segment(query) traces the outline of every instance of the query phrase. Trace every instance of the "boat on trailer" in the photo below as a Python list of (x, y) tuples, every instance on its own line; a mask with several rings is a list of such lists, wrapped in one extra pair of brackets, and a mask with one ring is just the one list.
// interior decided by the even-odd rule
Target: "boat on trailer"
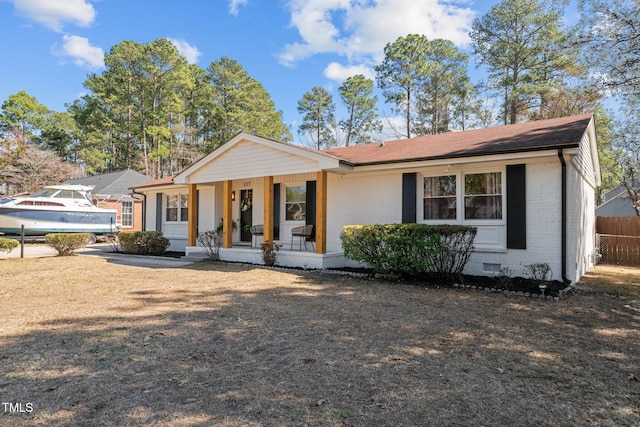
[(50, 233), (88, 233), (92, 235), (92, 242), (97, 236), (115, 232), (117, 227), (116, 222), (117, 210), (101, 208), (94, 205), (91, 198), (92, 186), (76, 185), (55, 185), (44, 187), (41, 191), (25, 197), (10, 197), (0, 201), (0, 233), (7, 235), (20, 235), (23, 224), (25, 236), (43, 236)]

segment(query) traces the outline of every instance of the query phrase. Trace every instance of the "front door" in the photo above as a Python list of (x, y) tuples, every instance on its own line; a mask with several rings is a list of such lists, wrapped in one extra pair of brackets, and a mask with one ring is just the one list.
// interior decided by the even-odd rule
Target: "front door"
[(248, 189), (246, 190), (241, 190), (240, 193), (241, 198), (240, 201), (240, 231), (241, 241), (246, 241), (251, 242), (252, 236), (250, 229), (252, 225), (252, 216), (253, 194), (253, 189)]

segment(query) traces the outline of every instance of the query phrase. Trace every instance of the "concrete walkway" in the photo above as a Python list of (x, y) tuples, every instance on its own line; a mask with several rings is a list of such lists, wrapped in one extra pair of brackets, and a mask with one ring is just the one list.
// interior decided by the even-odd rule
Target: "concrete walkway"
[[(77, 254), (102, 257), (115, 264), (153, 268), (178, 268), (192, 264), (193, 261), (188, 261), (167, 257), (134, 255), (118, 253), (113, 252), (113, 248), (108, 244), (95, 244), (87, 246), (83, 249), (76, 251)], [(25, 244), (24, 249), (24, 258), (32, 258), (55, 257), (57, 253), (54, 249), (42, 244)], [(9, 253), (4, 252), (0, 253), (0, 259), (21, 258), (21, 249), (19, 245), (18, 247)]]
[[(54, 249), (42, 244), (25, 244), (24, 249), (24, 258), (33, 258), (50, 257), (55, 256), (57, 252)], [(19, 246), (7, 254), (7, 252), (0, 252), (0, 259), (17, 258), (21, 258), (21, 247)]]

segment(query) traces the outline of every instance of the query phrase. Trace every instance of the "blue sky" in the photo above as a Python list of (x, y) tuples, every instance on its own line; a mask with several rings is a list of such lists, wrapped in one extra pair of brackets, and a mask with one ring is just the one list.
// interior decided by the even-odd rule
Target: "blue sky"
[[(431, 38), (447, 38), (469, 54), (469, 33), (473, 19), (483, 15), (496, 1), (444, 0), (119, 0), (0, 0), (0, 101), (23, 89), (51, 110), (61, 111), (86, 91), (82, 85), (88, 73), (104, 71), (102, 56), (113, 46), (125, 40), (147, 43), (157, 38), (170, 38), (187, 59), (203, 68), (224, 55), (237, 60), (251, 76), (261, 82), (270, 95), (297, 139), (297, 127), (300, 117), (296, 110), (298, 100), (315, 85), (323, 86), (333, 94), (336, 105), (340, 103), (337, 89), (347, 76), (359, 73), (374, 77), (373, 66), (380, 64), (385, 44), (410, 33), (419, 33)], [(474, 83), (483, 76), (470, 62), (470, 70)], [(391, 106), (380, 102), (381, 115), (390, 116)]]

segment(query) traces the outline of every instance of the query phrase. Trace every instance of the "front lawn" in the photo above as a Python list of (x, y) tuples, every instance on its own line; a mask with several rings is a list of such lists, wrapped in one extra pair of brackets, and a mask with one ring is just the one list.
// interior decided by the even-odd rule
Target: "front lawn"
[(112, 264), (99, 257), (80, 255), (66, 258), (14, 259), (0, 260), (0, 362), (0, 401), (14, 403), (0, 408), (0, 425), (25, 426), (37, 425), (290, 426), (565, 425), (640, 426), (640, 306), (633, 300), (640, 287), (640, 269), (631, 269), (625, 279), (610, 280), (600, 266), (586, 278), (587, 289), (564, 295), (557, 301), (509, 296), (481, 291), (433, 288), (310, 272), (286, 272), (219, 263), (200, 263), (181, 269), (155, 269)]

